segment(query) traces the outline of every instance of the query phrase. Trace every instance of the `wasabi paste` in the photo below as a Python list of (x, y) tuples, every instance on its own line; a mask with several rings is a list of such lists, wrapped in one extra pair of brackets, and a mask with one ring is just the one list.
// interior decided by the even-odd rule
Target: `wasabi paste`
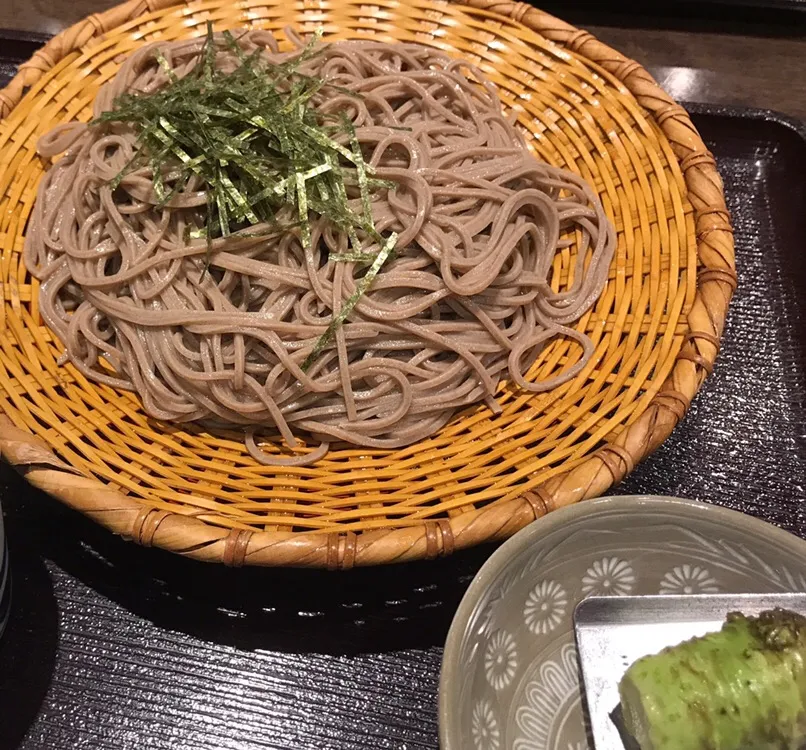
[(776, 608), (751, 618), (738, 613), (729, 615), (721, 630), (640, 659), (629, 668), (619, 686), (625, 728), (643, 750), (797, 750), (806, 739), (806, 617)]

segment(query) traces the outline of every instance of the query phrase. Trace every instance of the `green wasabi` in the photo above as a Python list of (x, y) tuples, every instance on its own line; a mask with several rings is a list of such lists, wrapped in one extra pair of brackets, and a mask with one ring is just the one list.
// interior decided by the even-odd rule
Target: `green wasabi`
[(625, 728), (643, 750), (797, 750), (806, 740), (806, 617), (776, 608), (754, 617), (731, 613), (719, 632), (691, 640), (635, 662), (628, 670), (619, 686)]

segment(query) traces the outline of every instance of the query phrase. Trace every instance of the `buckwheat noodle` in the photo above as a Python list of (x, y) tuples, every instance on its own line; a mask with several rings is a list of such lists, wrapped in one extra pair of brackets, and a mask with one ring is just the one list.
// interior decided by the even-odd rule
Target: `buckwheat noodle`
[[(191, 183), (159, 209), (147, 167), (129, 174), (115, 191), (109, 183), (135, 153), (137, 132), (125, 124), (64, 124), (43, 137), (37, 147), (44, 158), (66, 152), (43, 177), (27, 233), (24, 258), (29, 271), (41, 281), (40, 310), (46, 323), (64, 344), (67, 358), (88, 378), (112, 387), (137, 391), (148, 415), (159, 420), (245, 426), (247, 448), (257, 461), (274, 465), (305, 465), (322, 458), (333, 442), (384, 450), (406, 446), (433, 435), (462, 407), (481, 401), (498, 410), (493, 394), (504, 378), (533, 393), (553, 389), (578, 374), (593, 353), (590, 339), (570, 326), (591, 307), (603, 289), (615, 244), (614, 231), (594, 190), (581, 177), (538, 161), (504, 112), (493, 86), (471, 65), (421, 45), (358, 41), (333, 43), (306, 64), (306, 71), (362, 96), (324, 89), (316, 105), (323, 111), (348, 113), (367, 159), (380, 177), (397, 185), (373, 194), (372, 215), (380, 233), (399, 232), (398, 251), (384, 266), (329, 345), (306, 372), (300, 367), (345, 300), (353, 293), (366, 266), (328, 260), (329, 253), (347, 251), (348, 237), (323, 219), (311, 216), (312, 242), (304, 248), (296, 231), (257, 236), (262, 226), (213, 241), (209, 272), (205, 273), (207, 241), (186, 239), (186, 226), (197, 225), (207, 208), (203, 186)], [(150, 92), (166, 84), (167, 76), (154, 57), (157, 46), (178, 77), (193, 68), (204, 39), (149, 45), (131, 55), (95, 99), (96, 116), (109, 109), (124, 91)], [(541, 382), (529, 382), (524, 374), (544, 346), (559, 336), (576, 341), (582, 350), (577, 360)], [(279, 434), (289, 447), (297, 447), (295, 432), (303, 431), (320, 443), (313, 451), (287, 455), (259, 447), (255, 431)], [(259, 48), (272, 62), (287, 59), (270, 32), (251, 30), (237, 40), (247, 53)], [(573, 242), (577, 253), (567, 284), (552, 283), (555, 257)], [(238, 65), (239, 59), (218, 39), (216, 65), (228, 70)], [(298, 48), (303, 42), (287, 31)]]

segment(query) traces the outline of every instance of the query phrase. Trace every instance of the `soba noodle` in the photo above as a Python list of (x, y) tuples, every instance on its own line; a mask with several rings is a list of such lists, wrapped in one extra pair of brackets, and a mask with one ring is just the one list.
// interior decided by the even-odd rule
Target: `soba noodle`
[[(43, 318), (64, 345), (70, 361), (89, 379), (117, 388), (135, 390), (149, 416), (166, 421), (246, 426), (248, 450), (261, 462), (284, 465), (310, 463), (324, 456), (332, 442), (387, 449), (410, 445), (439, 431), (460, 408), (485, 400), (493, 410), (499, 380), (509, 380), (531, 393), (552, 389), (578, 374), (592, 354), (591, 340), (571, 327), (593, 304), (603, 289), (615, 244), (614, 231), (595, 192), (581, 177), (538, 161), (504, 112), (493, 86), (473, 67), (426, 46), (359, 41), (333, 43), (305, 65), (306, 71), (361, 96), (331, 90), (319, 94), (315, 105), (323, 112), (346, 112), (376, 176), (397, 185), (372, 194), (372, 216), (380, 233), (398, 232), (397, 249), (309, 370), (301, 366), (366, 269), (360, 263), (331, 261), (328, 254), (346, 252), (348, 236), (321, 217), (311, 215), (311, 244), (303, 245), (298, 230), (260, 236), (259, 227), (212, 241), (187, 239), (186, 230), (207, 209), (201, 185), (190, 185), (160, 208), (152, 190), (152, 174), (144, 167), (127, 175), (115, 190), (110, 183), (132, 156), (138, 133), (126, 124), (63, 125), (40, 139), (39, 152), (47, 158), (67, 151), (44, 176), (27, 233), (24, 262), (41, 283), (40, 308)], [(168, 83), (167, 73), (154, 57), (157, 46), (175, 74), (181, 77), (195, 64), (204, 39), (146, 46), (127, 59), (115, 78), (101, 89), (95, 103), (96, 116), (109, 109), (122, 92), (151, 92)], [(530, 383), (524, 374), (543, 347), (558, 336), (580, 344), (580, 358), (545, 380)], [(291, 457), (261, 451), (254, 431), (278, 433), (291, 448), (300, 430), (321, 443), (318, 449)], [(251, 30), (237, 40), (246, 53), (260, 48), (271, 62), (287, 59), (270, 32)], [(552, 290), (554, 256), (571, 243), (578, 249), (569, 287)], [(227, 70), (238, 66), (237, 56), (222, 43), (217, 46), (215, 65)]]

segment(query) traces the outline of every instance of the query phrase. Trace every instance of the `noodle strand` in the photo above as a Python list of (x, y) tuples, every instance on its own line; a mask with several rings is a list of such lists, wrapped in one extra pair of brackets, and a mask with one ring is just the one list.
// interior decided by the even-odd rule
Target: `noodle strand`
[[(603, 289), (615, 245), (615, 233), (594, 190), (580, 177), (536, 160), (504, 112), (493, 87), (475, 67), (426, 46), (359, 41), (327, 44), (300, 69), (361, 95), (357, 98), (324, 86), (313, 101), (322, 113), (344, 113), (352, 122), (365, 162), (390, 186), (371, 193), (371, 212), (378, 232), (399, 234), (397, 248), (308, 370), (302, 366), (333, 319), (359, 287), (366, 264), (331, 258), (351, 248), (346, 232), (311, 214), (311, 244), (304, 246), (297, 231), (279, 232), (260, 224), (211, 241), (187, 239), (186, 228), (203, 225), (207, 202), (204, 186), (194, 177), (163, 206), (154, 194), (151, 170), (142, 166), (125, 175), (114, 190), (110, 182), (136, 153), (138, 133), (126, 123), (60, 125), (39, 141), (39, 152), (49, 158), (63, 153), (42, 180), (26, 238), (25, 263), (41, 283), (40, 306), (44, 320), (64, 344), (69, 359), (87, 378), (138, 393), (148, 414), (161, 420), (245, 426), (246, 449), (257, 461), (278, 466), (301, 466), (321, 459), (335, 442), (382, 449), (410, 445), (439, 431), (460, 408), (481, 402), (500, 412), (493, 395), (503, 378), (532, 393), (555, 388), (578, 374), (594, 352), (590, 339), (569, 326), (591, 308)], [(123, 92), (153, 92), (170, 81), (155, 52), (179, 78), (193, 69), (204, 43), (196, 40), (148, 45), (134, 53), (96, 97), (95, 114), (103, 113)], [(543, 347), (561, 337), (582, 353), (541, 382), (530, 382), (525, 374)], [(236, 35), (244, 54), (257, 51), (273, 64), (289, 59), (268, 31), (251, 31)], [(290, 457), (261, 449), (256, 433), (277, 435), (291, 448), (302, 431), (320, 446)], [(220, 41), (215, 52), (215, 66), (226, 72), (239, 67), (237, 54)], [(555, 279), (556, 255), (577, 251), (566, 286)], [(361, 196), (350, 194), (350, 207), (361, 213)], [(299, 48), (304, 42), (291, 32), (288, 38)]]

